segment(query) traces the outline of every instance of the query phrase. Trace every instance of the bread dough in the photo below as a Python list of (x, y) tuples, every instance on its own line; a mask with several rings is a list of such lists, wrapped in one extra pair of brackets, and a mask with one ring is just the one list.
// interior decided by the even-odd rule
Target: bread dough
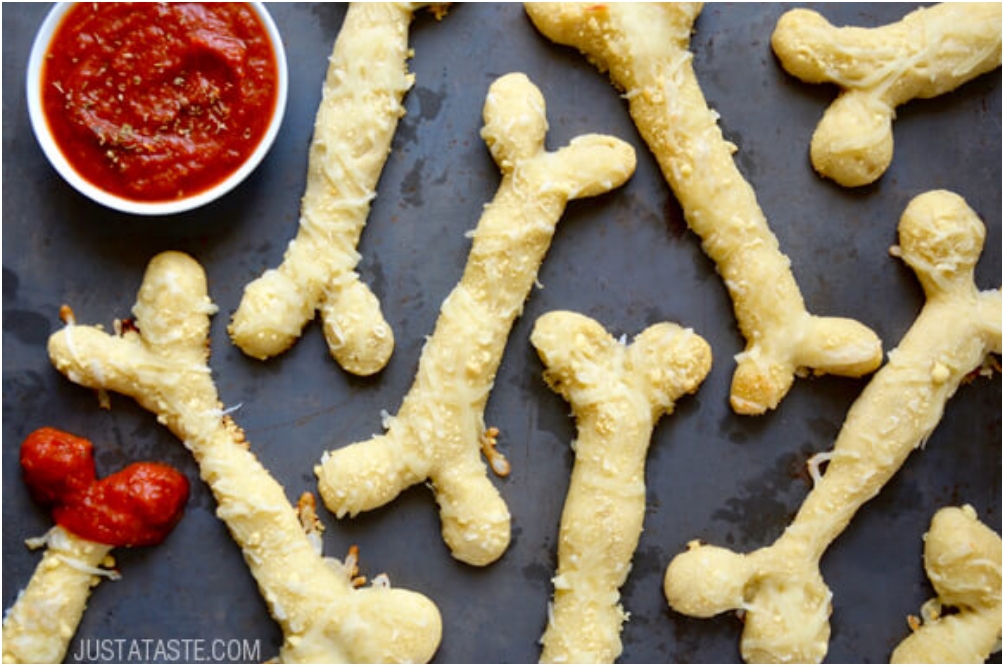
[(262, 360), (279, 354), (291, 347), (319, 308), (330, 353), (344, 369), (358, 375), (370, 375), (383, 369), (393, 351), (394, 334), (381, 312), (378, 299), (354, 271), (361, 257), (356, 249), (375, 195), (378, 180), (389, 153), (399, 118), (406, 115), (402, 100), (415, 79), (407, 70), (409, 26), (415, 9), (425, 3), (351, 3), (330, 59), (309, 154), (307, 182), (296, 239), (291, 241), (281, 264), (249, 284), (228, 329), (235, 344), (251, 356)]
[(530, 292), (558, 222), (569, 199), (599, 195), (623, 184), (635, 171), (635, 152), (628, 144), (608, 136), (582, 135), (554, 153), (543, 148), (547, 124), (543, 96), (524, 74), (505, 75), (491, 85), (485, 103), (483, 137), (503, 177), (492, 202), (486, 206), (472, 237), (473, 243), (461, 281), (445, 299), (434, 331), (422, 350), (416, 377), (396, 417), (385, 417), (386, 434), (325, 453), (316, 469), (323, 502), (340, 517), (383, 506), (406, 488), (429, 479), (440, 508), (443, 537), (455, 558), (480, 567), (496, 560), (505, 550), (510, 540), (510, 513), (488, 476), (479, 452), (485, 431), (484, 410), (512, 326)]
[(926, 294), (926, 304), (884, 367), (873, 377), (850, 409), (835, 443), (825, 473), (808, 495), (790, 526), (774, 544), (747, 555), (696, 542), (668, 565), (663, 586), (670, 606), (687, 616), (708, 617), (734, 608), (746, 611), (741, 652), (746, 662), (820, 662), (826, 654), (829, 638), (830, 592), (819, 573), (819, 561), (830, 544), (843, 532), (858, 509), (879, 492), (914, 450), (924, 444), (941, 419), (945, 405), (965, 376), (982, 365), (988, 353), (1001, 354), (1001, 290), (977, 291), (973, 271), (983, 247), (986, 228), (961, 197), (946, 191), (932, 191), (914, 198), (903, 213), (899, 226), (900, 245), (893, 251), (914, 270)]
[[(894, 650), (890, 663), (984, 663), (993, 652), (999, 651), (1002, 625), (1001, 581), (1002, 538), (978, 520), (975, 510), (967, 505), (962, 507), (949, 507), (939, 510), (932, 519), (930, 530), (924, 537), (924, 564), (937, 595), (924, 606), (931, 609), (931, 616)], [(957, 608), (957, 614), (942, 614), (942, 607)]]
[(688, 225), (701, 238), (704, 251), (714, 260), (732, 298), (738, 325), (747, 342), (745, 350), (737, 356), (738, 366), (733, 378), (730, 401), (735, 411), (742, 414), (759, 414), (776, 407), (790, 388), (796, 374), (804, 370), (857, 377), (874, 371), (882, 362), (881, 342), (871, 330), (850, 319), (809, 315), (786, 256), (781, 251), (749, 184), (741, 177), (732, 156), (737, 148), (723, 138), (715, 113), (707, 105), (695, 75), (688, 46), (692, 27), (703, 6), (699, 3), (526, 3), (526, 10), (537, 28), (552, 41), (578, 48), (624, 92), (633, 119), (683, 209)]
[(545, 365), (544, 380), (572, 405), (579, 433), (574, 443), (575, 463), (561, 521), (553, 603), (542, 642), (541, 663), (612, 663), (622, 652), (620, 632), (627, 615), (618, 602), (620, 587), (625, 583), (642, 530), (646, 502), (645, 460), (655, 422), (664, 414), (671, 413), (679, 396), (696, 391), (711, 368), (711, 348), (694, 331), (669, 323), (655, 324), (638, 335), (630, 346), (614, 339), (595, 320), (570, 312), (550, 312), (536, 321), (531, 339)]
[(3, 663), (61, 663), (83, 616), (91, 590), (103, 577), (118, 578), (117, 572), (103, 567), (112, 565), (110, 553), (114, 546), (94, 542), (76, 536), (56, 525), (36, 544), (33, 539), (30, 545), (45, 545), (47, 548), (26, 588), (20, 592), (14, 604), (5, 614), (3, 625)]
[(878, 28), (834, 27), (819, 13), (804, 8), (792, 9), (781, 16), (772, 37), (772, 46), (783, 68), (806, 83), (833, 83), (842, 91), (825, 113), (812, 138), (810, 148), (811, 163), (820, 174), (848, 187), (867, 185), (877, 180), (887, 169), (893, 157), (892, 123), (896, 107), (916, 98), (929, 98), (950, 92), (962, 84), (1001, 65), (1002, 16), (1000, 3), (950, 3), (917, 9), (899, 21)]
[(204, 269), (190, 257), (174, 251), (154, 256), (147, 269), (133, 310), (136, 326), (116, 338), (93, 326), (69, 325), (49, 337), (49, 353), (54, 366), (74, 383), (97, 389), (107, 389), (133, 397), (181, 440), (198, 461), (201, 475), (217, 499), (217, 513), (239, 546), (271, 614), (281, 627), (285, 638), (279, 657), (282, 662), (342, 663), (347, 662), (427, 662), (439, 645), (442, 629), (439, 611), (429, 599), (415, 592), (381, 586), (354, 589), (344, 567), (337, 560), (322, 557), (314, 548), (285, 492), (252, 453), (241, 429), (222, 409), (208, 364), (210, 316), (217, 309), (208, 296)]

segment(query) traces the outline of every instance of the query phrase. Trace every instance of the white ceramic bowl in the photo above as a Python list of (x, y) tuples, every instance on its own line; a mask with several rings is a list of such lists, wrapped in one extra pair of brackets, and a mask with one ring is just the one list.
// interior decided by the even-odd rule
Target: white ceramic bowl
[(108, 192), (86, 180), (74, 169), (59, 148), (49, 128), (43, 108), (41, 84), (42, 66), (55, 32), (67, 12), (75, 3), (62, 2), (56, 4), (46, 17), (35, 38), (30, 54), (27, 75), (27, 96), (29, 115), (32, 129), (48, 160), (60, 175), (75, 189), (92, 200), (112, 209), (137, 215), (149, 216), (174, 214), (195, 209), (219, 198), (241, 183), (260, 163), (271, 147), (282, 123), (287, 100), (288, 86), (288, 74), (286, 56), (281, 36), (264, 4), (260, 2), (247, 3), (259, 17), (267, 32), (276, 59), (278, 88), (274, 112), (265, 134), (255, 149), (240, 166), (222, 181), (210, 188), (181, 199), (153, 202), (131, 200)]

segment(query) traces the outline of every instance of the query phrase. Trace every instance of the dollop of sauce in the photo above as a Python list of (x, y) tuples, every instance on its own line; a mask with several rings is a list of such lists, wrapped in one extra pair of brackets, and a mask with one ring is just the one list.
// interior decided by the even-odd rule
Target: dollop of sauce
[(20, 460), (25, 481), (32, 496), (39, 503), (47, 506), (56, 504), (64, 498), (75, 496), (83, 492), (96, 480), (92, 444), (89, 440), (54, 428), (45, 427), (32, 432), (22, 443)]
[(26, 484), (35, 500), (51, 507), (56, 523), (78, 536), (96, 542), (116, 546), (140, 546), (156, 544), (163, 540), (180, 519), (189, 495), (189, 485), (186, 477), (172, 467), (164, 464), (148, 462), (135, 463), (103, 479), (96, 479), (92, 445), (89, 440), (54, 428), (45, 427), (32, 432), (22, 443), (20, 459)]
[(156, 202), (171, 201), (207, 190), (231, 175), (250, 156), (265, 135), (278, 100), (278, 68), (265, 26), (247, 3), (79, 3), (68, 11), (52, 37), (42, 74), (42, 101), (46, 120), (60, 150), (80, 176), (105, 191), (133, 201)]

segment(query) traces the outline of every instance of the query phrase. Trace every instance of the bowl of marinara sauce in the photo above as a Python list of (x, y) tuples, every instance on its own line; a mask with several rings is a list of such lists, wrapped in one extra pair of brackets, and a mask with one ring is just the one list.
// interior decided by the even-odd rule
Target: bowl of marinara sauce
[(262, 3), (58, 3), (45, 18), (33, 45), (28, 65), (27, 96), (32, 129), (46, 156), (58, 173), (79, 192), (110, 208), (137, 215), (165, 215), (191, 210), (218, 198), (238, 185), (261, 162), (277, 135), (285, 109), (288, 79), (284, 48), (278, 30)]

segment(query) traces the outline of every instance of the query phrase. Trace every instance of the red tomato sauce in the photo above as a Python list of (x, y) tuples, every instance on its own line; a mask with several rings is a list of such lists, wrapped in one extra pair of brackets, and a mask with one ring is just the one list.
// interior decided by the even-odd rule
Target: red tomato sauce
[(170, 466), (157, 463), (135, 463), (101, 480), (96, 479), (91, 441), (54, 428), (40, 428), (29, 435), (22, 444), (20, 460), (26, 483), (33, 497), (39, 502), (52, 507), (55, 522), (77, 536), (96, 542), (116, 546), (135, 546), (152, 545), (161, 542), (180, 519), (189, 495), (189, 485), (185, 476)]
[(46, 120), (64, 157), (83, 178), (103, 190), (133, 201), (158, 202), (174, 200), (212, 188), (236, 170), (261, 142), (275, 109), (278, 95), (278, 68), (265, 26), (247, 3), (79, 3), (69, 10), (55, 31), (42, 72), (42, 102)]

